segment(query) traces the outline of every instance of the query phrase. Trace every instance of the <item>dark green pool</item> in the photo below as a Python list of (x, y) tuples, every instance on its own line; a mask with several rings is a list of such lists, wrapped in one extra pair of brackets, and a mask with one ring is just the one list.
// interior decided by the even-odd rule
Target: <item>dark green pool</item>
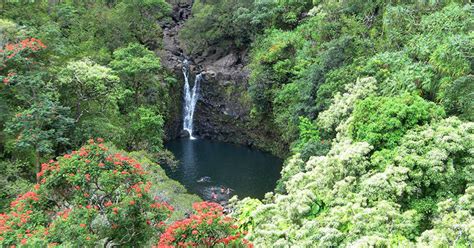
[(282, 167), (282, 160), (270, 154), (243, 146), (202, 139), (191, 140), (189, 139), (176, 139), (165, 144), (166, 148), (170, 150), (180, 162), (178, 168), (173, 170), (167, 168), (167, 174), (172, 178), (182, 183), (190, 192), (198, 195), (207, 200), (224, 201), (233, 195), (237, 195), (241, 198), (248, 196), (258, 198), (263, 198), (264, 194), (274, 190), (276, 183), (280, 176), (280, 172)]

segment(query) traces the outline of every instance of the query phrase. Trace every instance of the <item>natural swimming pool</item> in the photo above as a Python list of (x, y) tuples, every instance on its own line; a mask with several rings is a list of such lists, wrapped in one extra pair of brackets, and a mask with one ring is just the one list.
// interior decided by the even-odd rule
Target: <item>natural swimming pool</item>
[(234, 195), (239, 195), (240, 198), (246, 197), (263, 198), (264, 194), (274, 190), (277, 181), (280, 177), (280, 173), (283, 161), (273, 155), (244, 146), (203, 139), (176, 139), (165, 144), (166, 148), (171, 151), (180, 162), (176, 169), (167, 168), (167, 175), (183, 184), (191, 193), (195, 193), (205, 200), (225, 201)]

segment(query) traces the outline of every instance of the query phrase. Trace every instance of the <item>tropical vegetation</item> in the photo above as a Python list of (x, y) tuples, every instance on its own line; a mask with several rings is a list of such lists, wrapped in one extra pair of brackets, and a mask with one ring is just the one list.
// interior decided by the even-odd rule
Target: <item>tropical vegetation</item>
[(247, 91), (242, 93), (252, 102), (249, 118), (253, 124), (266, 126), (279, 136), (278, 142), (289, 151), (275, 190), (261, 199), (234, 197), (227, 209), (189, 194), (183, 186), (167, 177), (161, 165), (173, 163), (170, 153), (164, 148), (165, 124), (176, 111), (172, 92), (181, 87), (173, 74), (155, 53), (163, 49), (163, 27), (172, 22), (172, 5), (185, 1), (145, 0), (117, 1), (1, 1), (0, 13), (0, 213), (0, 246), (73, 246), (242, 247), (472, 247), (474, 243), (474, 42), (472, 6), (468, 1), (254, 0), (192, 0), (192, 16), (186, 20), (178, 36), (185, 53), (193, 57), (233, 52), (245, 55), (244, 62), (249, 73)]

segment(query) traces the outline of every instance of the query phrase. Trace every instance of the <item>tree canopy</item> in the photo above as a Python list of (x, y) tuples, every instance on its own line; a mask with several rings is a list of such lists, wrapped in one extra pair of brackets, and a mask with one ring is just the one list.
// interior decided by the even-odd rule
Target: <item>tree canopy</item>
[[(355, 247), (473, 247), (474, 241), (474, 91), (473, 61), (474, 41), (472, 5), (469, 1), (254, 0), (220, 0), (172, 1), (158, 0), (52, 1), (0, 1), (0, 246), (77, 247), (115, 246), (134, 247)], [(164, 56), (158, 57), (169, 44), (163, 41), (163, 36), (172, 40), (182, 58), (189, 56), (205, 62), (202, 70), (213, 69), (213, 62), (233, 54), (237, 64), (230, 71), (242, 70), (242, 81), (217, 71), (215, 81), (206, 82), (208, 91), (225, 85), (225, 95), (213, 92), (212, 98), (227, 99), (238, 90), (239, 99), (231, 104), (249, 110), (224, 125), (238, 125), (243, 118), (247, 121), (242, 130), (254, 131), (250, 135), (275, 137), (274, 144), (285, 148), (289, 153), (274, 191), (259, 199), (234, 197), (225, 208), (214, 202), (202, 202), (199, 197), (188, 194), (184, 186), (168, 178), (161, 162), (172, 164), (174, 160), (164, 145), (167, 124), (174, 125), (181, 113), (182, 84)], [(211, 106), (228, 115), (227, 107), (202, 98), (203, 113)], [(192, 3), (191, 16), (185, 20), (177, 19), (173, 12), (187, 11)]]

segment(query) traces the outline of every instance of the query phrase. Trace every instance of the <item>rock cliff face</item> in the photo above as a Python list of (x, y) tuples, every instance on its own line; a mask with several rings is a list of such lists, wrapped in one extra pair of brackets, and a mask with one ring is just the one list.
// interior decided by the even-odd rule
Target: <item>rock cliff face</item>
[(172, 21), (169, 23), (162, 23), (163, 35), (163, 48), (158, 51), (157, 53), (164, 67), (173, 72), (177, 80), (176, 84), (172, 86), (170, 93), (171, 98), (174, 102), (170, 105), (170, 109), (166, 119), (165, 128), (166, 139), (169, 140), (179, 137), (182, 129), (182, 114), (183, 106), (182, 108), (183, 90), (183, 76), (181, 70), (183, 61), (185, 57), (178, 37), (179, 31), (190, 15), (193, 2), (192, 0), (173, 0), (168, 2), (173, 6)]
[(182, 113), (183, 85), (182, 62), (185, 58), (191, 62), (191, 83), (197, 73), (203, 73), (205, 79), (200, 83), (199, 98), (194, 115), (194, 136), (247, 145), (269, 151), (279, 156), (286, 156), (287, 145), (276, 142), (280, 139), (268, 126), (251, 118), (251, 100), (248, 94), (248, 72), (245, 67), (247, 60), (247, 51), (217, 51), (211, 49), (203, 54), (192, 58), (185, 55), (182, 49), (178, 36), (179, 31), (186, 20), (191, 14), (192, 1), (181, 1), (174, 4), (173, 23), (163, 27), (163, 40), (164, 48), (160, 55), (163, 65), (170, 70), (174, 71), (178, 79), (178, 83), (171, 94), (176, 101), (175, 108), (168, 118), (166, 128), (167, 138), (172, 139), (182, 135)]

